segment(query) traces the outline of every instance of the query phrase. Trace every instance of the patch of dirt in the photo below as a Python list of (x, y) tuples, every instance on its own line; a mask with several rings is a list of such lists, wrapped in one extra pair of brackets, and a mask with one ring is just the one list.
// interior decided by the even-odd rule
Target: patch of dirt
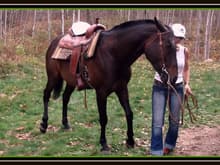
[(216, 156), (220, 156), (220, 125), (218, 126), (212, 126), (214, 127), (204, 126), (197, 127), (182, 129), (184, 128), (180, 128), (179, 136), (177, 142), (176, 148), (173, 154), (173, 155), (186, 156)]

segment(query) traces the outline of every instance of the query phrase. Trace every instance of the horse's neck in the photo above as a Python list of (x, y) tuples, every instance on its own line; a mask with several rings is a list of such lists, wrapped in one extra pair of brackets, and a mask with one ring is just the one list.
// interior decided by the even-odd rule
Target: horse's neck
[(131, 35), (130, 39), (126, 37), (124, 38), (119, 36), (119, 38), (117, 46), (121, 48), (117, 49), (120, 51), (118, 56), (129, 66), (133, 64), (143, 53), (144, 39), (140, 38), (142, 37), (137, 37), (137, 33), (136, 35), (135, 33)]

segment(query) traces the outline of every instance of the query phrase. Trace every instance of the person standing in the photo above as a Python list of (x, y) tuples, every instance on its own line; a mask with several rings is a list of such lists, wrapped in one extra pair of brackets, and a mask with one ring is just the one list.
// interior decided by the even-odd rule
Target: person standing
[[(156, 72), (152, 89), (152, 118), (151, 141), (151, 145), (150, 149), (151, 155), (155, 155), (160, 156), (170, 154), (174, 150), (178, 136), (179, 124), (181, 105), (180, 101), (178, 97), (173, 90), (161, 81), (160, 75)], [(190, 77), (190, 73), (189, 62), (190, 54), (188, 48), (183, 45), (182, 42), (185, 38), (186, 30), (182, 24), (176, 23), (171, 26), (174, 33), (175, 39), (176, 49), (176, 54), (178, 69), (178, 75), (175, 85), (174, 83), (174, 87), (183, 102), (184, 93), (188, 95), (189, 94), (193, 94), (189, 85)], [(170, 112), (173, 117), (169, 116), (169, 125), (168, 130), (166, 134), (165, 140), (163, 143), (163, 129), (165, 113), (167, 104), (169, 105)], [(169, 102), (167, 103), (167, 99)]]

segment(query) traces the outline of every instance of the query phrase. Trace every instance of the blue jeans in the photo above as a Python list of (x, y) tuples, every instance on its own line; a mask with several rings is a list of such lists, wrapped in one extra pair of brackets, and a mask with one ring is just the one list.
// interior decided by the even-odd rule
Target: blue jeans
[[(156, 83), (154, 83), (152, 91), (152, 120), (151, 141), (151, 154), (154, 155), (163, 155), (163, 147), (164, 147), (168, 148), (173, 150), (176, 145), (176, 143), (178, 135), (180, 112), (181, 107), (180, 102), (174, 91), (172, 89), (168, 90), (168, 87), (164, 85)], [(168, 131), (166, 135), (164, 146), (163, 145), (163, 134), (162, 129), (164, 124), (164, 120), (167, 102), (168, 96), (169, 93), (169, 106), (172, 116), (171, 118), (169, 114), (169, 126)], [(181, 99), (181, 103), (182, 102), (184, 93), (183, 90), (183, 84), (181, 83), (179, 84), (174, 86)]]

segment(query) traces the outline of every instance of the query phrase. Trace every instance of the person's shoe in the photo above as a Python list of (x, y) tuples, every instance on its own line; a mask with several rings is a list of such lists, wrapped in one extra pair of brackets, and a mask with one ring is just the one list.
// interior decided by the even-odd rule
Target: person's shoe
[(172, 151), (173, 153), (173, 149), (165, 148), (163, 150), (163, 154), (165, 155), (169, 155)]

